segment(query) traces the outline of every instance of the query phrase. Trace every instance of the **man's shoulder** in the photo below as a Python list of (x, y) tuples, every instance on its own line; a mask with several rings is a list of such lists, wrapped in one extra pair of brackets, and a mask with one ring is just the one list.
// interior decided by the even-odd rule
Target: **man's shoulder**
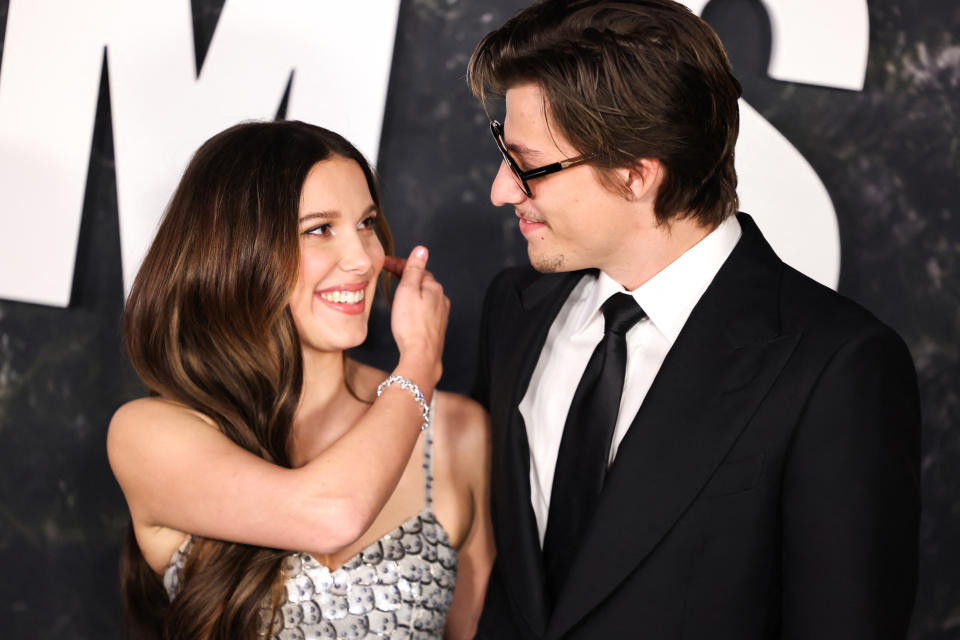
[[(818, 282), (783, 262), (768, 244), (754, 221), (749, 215), (739, 214), (738, 219), (743, 230), (743, 242), (751, 259), (746, 262), (752, 268), (759, 268), (775, 275), (769, 282), (776, 290), (777, 315), (782, 333), (802, 333), (809, 339), (822, 339), (828, 342), (843, 341), (872, 333), (898, 337), (894, 331), (878, 319), (873, 313), (857, 302)], [(735, 272), (740, 276), (744, 275), (743, 270)], [(744, 309), (748, 314), (752, 310)]]
[(786, 264), (781, 282), (780, 303), (781, 324), (785, 332), (800, 331), (809, 338), (837, 344), (868, 337), (880, 337), (901, 342), (899, 335), (860, 303), (817, 282)]

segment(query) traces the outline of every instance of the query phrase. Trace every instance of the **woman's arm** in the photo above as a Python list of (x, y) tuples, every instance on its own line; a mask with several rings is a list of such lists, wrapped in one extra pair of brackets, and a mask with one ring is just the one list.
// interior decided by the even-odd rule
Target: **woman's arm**
[(459, 468), (469, 470), (473, 517), (469, 531), (458, 553), (458, 575), (452, 604), (447, 616), (445, 637), (454, 640), (474, 638), (484, 601), (488, 579), (495, 556), (494, 540), (490, 515), (490, 490), (491, 446), (489, 417), (485, 410), (474, 402), (465, 400), (469, 405), (469, 411), (464, 411), (464, 421), (473, 424), (464, 424), (461, 430), (466, 437), (460, 437), (456, 446), (457, 464)]
[[(354, 427), (316, 458), (297, 470), (276, 466), (239, 447), (219, 431), (209, 419), (185, 407), (160, 399), (142, 399), (124, 405), (113, 417), (106, 441), (111, 465), (124, 493), (139, 535), (149, 527), (173, 529), (203, 536), (261, 546), (331, 553), (355, 541), (367, 529), (393, 491), (419, 435), (422, 413), (409, 392), (394, 384), (386, 389)], [(439, 284), (425, 271), (426, 255), (410, 255), (394, 300), (393, 328), (401, 359), (393, 373), (414, 380), (429, 400), (440, 374), (440, 360), (449, 304)]]

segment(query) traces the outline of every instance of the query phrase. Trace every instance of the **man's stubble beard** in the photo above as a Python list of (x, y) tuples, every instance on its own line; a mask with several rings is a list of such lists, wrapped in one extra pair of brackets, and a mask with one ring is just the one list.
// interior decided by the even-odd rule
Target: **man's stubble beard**
[(546, 274), (560, 272), (564, 271), (565, 257), (563, 254), (546, 255), (535, 255), (528, 251), (531, 266), (537, 271)]

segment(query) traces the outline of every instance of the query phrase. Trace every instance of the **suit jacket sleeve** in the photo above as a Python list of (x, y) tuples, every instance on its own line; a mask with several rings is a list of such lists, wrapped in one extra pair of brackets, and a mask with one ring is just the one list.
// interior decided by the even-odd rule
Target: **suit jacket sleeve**
[(782, 625), (784, 638), (834, 640), (905, 638), (916, 589), (917, 543), (920, 503), (919, 474), (919, 403), (915, 372), (908, 351), (900, 339), (886, 328), (877, 328), (840, 346), (822, 372), (807, 401), (789, 449), (783, 474)]

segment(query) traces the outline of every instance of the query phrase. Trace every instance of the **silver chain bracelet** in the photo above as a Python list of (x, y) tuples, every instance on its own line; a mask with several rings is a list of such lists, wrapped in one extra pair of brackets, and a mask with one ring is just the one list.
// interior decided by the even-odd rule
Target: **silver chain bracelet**
[(420, 428), (424, 432), (430, 427), (430, 411), (428, 406), (425, 402), (424, 396), (417, 385), (411, 380), (401, 376), (391, 375), (378, 385), (377, 390), (377, 397), (380, 397), (384, 389), (392, 385), (397, 384), (402, 388), (413, 394), (414, 399), (418, 404), (421, 410), (423, 422)]

